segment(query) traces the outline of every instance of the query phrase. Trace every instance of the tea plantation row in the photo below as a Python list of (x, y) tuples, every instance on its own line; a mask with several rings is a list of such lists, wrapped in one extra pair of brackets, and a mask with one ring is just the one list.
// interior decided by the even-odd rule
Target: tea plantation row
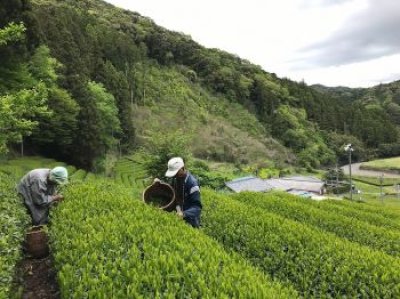
[(106, 181), (87, 184), (78, 184), (69, 187), (66, 193), (67, 200), (53, 214), (51, 233), (52, 246), (56, 265), (58, 269), (62, 298), (238, 298), (244, 296), (248, 298), (297, 298), (296, 292), (290, 287), (284, 287), (270, 279), (260, 271), (250, 266), (248, 262), (237, 254), (227, 253), (220, 244), (200, 232), (189, 227), (175, 216), (144, 205), (141, 201), (133, 199), (130, 190)]
[(315, 202), (302, 199), (298, 197), (282, 194), (267, 194), (242, 193), (232, 198), (241, 202), (246, 203), (254, 207), (258, 207), (268, 211), (303, 223), (312, 226), (319, 228), (325, 231), (334, 233), (339, 236), (366, 246), (383, 251), (394, 256), (400, 257), (400, 230), (391, 227), (397, 223), (388, 220), (385, 226), (378, 226), (368, 222), (351, 217), (345, 216), (338, 212), (334, 209), (330, 210), (330, 206), (325, 206), (325, 210), (318, 209)]
[[(297, 298), (400, 298), (400, 276), (399, 239), (400, 215), (387, 209), (366, 204), (356, 204), (343, 201), (314, 202), (285, 194), (222, 194), (202, 188), (204, 206), (202, 230), (194, 230), (175, 216), (145, 205), (139, 200), (142, 186), (136, 178), (146, 176), (140, 164), (135, 166), (140, 175), (131, 173), (129, 159), (119, 161), (114, 182), (68, 166), (72, 181), (64, 191), (66, 200), (52, 211), (50, 231), (51, 245), (63, 298)], [(5, 228), (0, 234), (0, 298), (9, 291), (14, 266), (20, 257), (20, 244), (28, 221), (21, 203), (14, 191), (15, 184), (27, 170), (39, 167), (50, 167), (60, 163), (48, 160), (30, 159), (4, 164), (0, 167), (0, 225)]]
[[(205, 233), (220, 241), (228, 249), (238, 252), (271, 276), (294, 286), (303, 297), (334, 298), (340, 297), (353, 298), (400, 298), (400, 259), (384, 253), (341, 238), (336, 235), (302, 223), (288, 219), (251, 204), (238, 202), (226, 195), (218, 195), (213, 192), (207, 191), (202, 193), (205, 199), (204, 228)], [(267, 199), (265, 195), (254, 195), (260, 202)]]
[(15, 183), (15, 177), (4, 173), (5, 172), (0, 172), (0, 253), (0, 298), (8, 298), (8, 294), (10, 289), (13, 278), (14, 270), (16, 264), (21, 257), (21, 243), (24, 237), (24, 232), (29, 222), (29, 218), (23, 206), (21, 201), (16, 194), (14, 189)]

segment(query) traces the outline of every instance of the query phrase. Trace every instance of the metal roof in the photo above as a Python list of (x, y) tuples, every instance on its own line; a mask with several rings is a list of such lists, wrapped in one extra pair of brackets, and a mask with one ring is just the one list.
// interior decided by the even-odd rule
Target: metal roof
[[(290, 190), (297, 190), (310, 191), (316, 193), (320, 193), (320, 192), (324, 185), (324, 182), (316, 182), (292, 180), (278, 179), (278, 181), (282, 190), (282, 188), (287, 191)], [(268, 184), (269, 180), (267, 180)], [(277, 189), (279, 189), (278, 186)]]
[(319, 194), (324, 186), (324, 182), (314, 177), (310, 177), (298, 176), (264, 180), (253, 176), (249, 176), (241, 178), (225, 183), (227, 187), (236, 192), (246, 191), (263, 192), (272, 190), (272, 189), (284, 191), (296, 190), (313, 192)]
[(323, 181), (319, 179), (314, 177), (302, 176), (294, 176), (290, 177), (283, 177), (279, 179), (284, 180), (290, 180), (299, 181), (314, 182), (323, 183)]
[(253, 177), (245, 177), (238, 179), (225, 183), (226, 186), (232, 190), (236, 192), (246, 191), (263, 192), (273, 189), (273, 187), (269, 185), (266, 181), (259, 178)]

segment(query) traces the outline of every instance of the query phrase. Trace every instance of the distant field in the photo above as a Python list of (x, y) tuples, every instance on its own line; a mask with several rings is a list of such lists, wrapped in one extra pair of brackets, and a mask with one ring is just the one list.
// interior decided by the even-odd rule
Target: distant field
[(361, 182), (372, 185), (379, 186), (382, 184), (382, 186), (391, 186), (395, 185), (400, 184), (400, 179), (398, 178), (390, 178), (383, 176), (381, 180), (381, 177), (373, 177), (357, 176), (353, 176), (353, 180)]
[[(359, 194), (353, 194), (353, 200), (357, 201), (361, 200), (361, 201), (377, 205), (381, 207), (385, 207), (393, 211), (400, 213), (400, 194), (398, 194), (398, 189), (394, 186), (383, 186), (382, 190), (383, 196), (381, 194), (381, 190), (379, 186), (372, 185), (365, 182), (357, 181), (353, 181), (356, 189), (362, 192)], [(350, 194), (346, 193), (344, 198), (350, 198)]]
[(385, 171), (396, 171), (400, 172), (400, 157), (396, 157), (394, 158), (382, 159), (366, 162), (361, 164), (360, 169), (364, 169)]

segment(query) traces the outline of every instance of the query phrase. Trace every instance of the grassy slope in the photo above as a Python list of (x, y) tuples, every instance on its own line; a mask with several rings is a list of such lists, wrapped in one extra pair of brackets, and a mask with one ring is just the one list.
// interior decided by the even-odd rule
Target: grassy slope
[(400, 171), (400, 157), (394, 157), (396, 158), (380, 159), (362, 163), (361, 167), (359, 168), (363, 169), (367, 169), (378, 170), (383, 171), (381, 170), (396, 171)]
[(229, 102), (226, 98), (213, 95), (198, 84), (188, 80), (178, 69), (165, 67), (147, 66), (146, 73), (146, 94), (140, 106), (135, 106), (135, 125), (137, 129), (138, 141), (142, 144), (148, 144), (157, 133), (168, 134), (181, 130), (184, 135), (191, 137), (191, 149), (195, 156), (203, 158), (212, 158), (219, 160), (250, 162), (269, 159), (282, 161), (288, 158), (289, 154), (285, 148), (273, 139), (269, 135), (255, 117), (240, 105), (236, 103)]
[[(357, 189), (361, 190), (361, 194), (353, 195), (355, 200), (361, 200), (374, 205), (386, 207), (398, 212), (400, 212), (400, 190), (397, 189), (396, 185), (400, 183), (400, 179), (390, 178), (384, 177), (382, 183), (383, 189), (380, 188), (380, 178), (354, 176), (354, 183)], [(400, 157), (393, 157), (395, 158), (381, 159), (361, 163), (360, 169), (365, 169), (383, 171), (400, 171)], [(345, 197), (350, 198), (349, 193)], [(382, 190), (383, 196), (380, 194)]]

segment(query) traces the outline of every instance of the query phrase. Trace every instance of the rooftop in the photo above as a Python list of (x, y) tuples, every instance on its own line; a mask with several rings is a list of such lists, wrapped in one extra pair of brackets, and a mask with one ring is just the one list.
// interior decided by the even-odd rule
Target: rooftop
[(268, 184), (265, 180), (255, 177), (245, 177), (233, 180), (225, 183), (227, 187), (236, 192), (248, 191), (263, 192), (273, 189), (273, 187)]
[(298, 176), (281, 178), (277, 179), (269, 179), (265, 180), (252, 176), (248, 176), (233, 180), (225, 183), (227, 187), (236, 192), (246, 191), (263, 192), (273, 190), (289, 191), (293, 190), (306, 191), (316, 193), (320, 193), (324, 185), (323, 181), (313, 177)]

